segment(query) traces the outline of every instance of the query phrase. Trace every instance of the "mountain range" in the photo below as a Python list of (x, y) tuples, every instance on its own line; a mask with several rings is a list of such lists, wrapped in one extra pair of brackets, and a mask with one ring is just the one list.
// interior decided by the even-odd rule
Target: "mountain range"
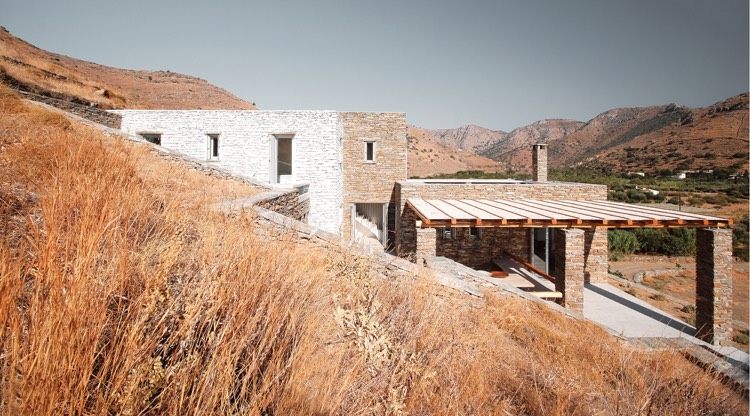
[(455, 167), (431, 162), (442, 160), (457, 160), (462, 162), (462, 170), (502, 171), (529, 172), (531, 164), (531, 145), (535, 143), (547, 143), (549, 147), (549, 164), (554, 168), (584, 167), (619, 172), (632, 171), (654, 173), (667, 170), (705, 170), (719, 167), (737, 171), (748, 169), (748, 93), (742, 93), (704, 108), (689, 108), (672, 103), (658, 106), (619, 108), (608, 110), (585, 122), (572, 120), (554, 119), (541, 120), (508, 132), (493, 130), (473, 125), (452, 129), (432, 130), (413, 127), (409, 130), (410, 151), (433, 157), (416, 157), (409, 167), (411, 176), (426, 176), (449, 173)]

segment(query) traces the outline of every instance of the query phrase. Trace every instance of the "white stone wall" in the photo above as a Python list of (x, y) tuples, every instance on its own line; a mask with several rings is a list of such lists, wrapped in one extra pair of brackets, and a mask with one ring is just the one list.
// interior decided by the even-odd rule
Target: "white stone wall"
[(237, 174), (253, 178), (269, 184), (271, 141), (274, 134), (293, 134), (293, 172), (296, 183), (309, 182), (310, 203), (309, 224), (337, 235), (341, 235), (342, 207), (342, 144), (343, 131), (338, 113), (333, 111), (254, 111), (232, 110), (112, 110), (122, 116), (121, 130), (132, 134), (147, 133), (160, 133), (163, 147), (200, 160), (208, 160), (208, 134), (219, 134), (219, 160), (210, 162)]

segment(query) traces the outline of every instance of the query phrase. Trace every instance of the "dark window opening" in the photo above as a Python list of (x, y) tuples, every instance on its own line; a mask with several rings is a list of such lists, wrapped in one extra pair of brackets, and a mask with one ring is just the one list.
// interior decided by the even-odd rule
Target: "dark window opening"
[(292, 166), (292, 138), (284, 137), (279, 137), (277, 140), (277, 183), (281, 183), (281, 177), (292, 175), (293, 171)]
[(375, 160), (375, 156), (374, 151), (375, 143), (373, 142), (366, 142), (366, 161), (373, 161)]
[(219, 157), (219, 135), (215, 134), (210, 134), (212, 135), (208, 135), (209, 139), (209, 159), (218, 159)]
[(444, 228), (442, 234), (442, 238), (446, 240), (451, 240), (453, 236), (453, 229), (451, 228)]
[(157, 145), (161, 145), (161, 134), (145, 133), (143, 133), (139, 135), (147, 141), (153, 144)]
[(469, 231), (469, 235), (470, 239), (480, 239), (481, 237), (481, 231), (479, 228), (475, 227), (470, 227)]

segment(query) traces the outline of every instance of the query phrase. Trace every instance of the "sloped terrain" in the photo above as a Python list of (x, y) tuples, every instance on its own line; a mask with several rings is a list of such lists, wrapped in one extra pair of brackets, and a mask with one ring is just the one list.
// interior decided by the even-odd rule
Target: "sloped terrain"
[(748, 169), (748, 94), (744, 93), (717, 103), (707, 108), (689, 109), (675, 107), (663, 109), (658, 115), (639, 125), (637, 129), (633, 129), (618, 136), (607, 147), (588, 158), (581, 161), (586, 166), (611, 169), (618, 171), (641, 171), (654, 173), (660, 170), (695, 170), (721, 168), (728, 168), (732, 171), (743, 171)]
[(506, 170), (511, 170), (525, 172), (531, 164), (531, 146), (536, 143), (550, 143), (560, 139), (580, 129), (585, 123), (573, 120), (554, 119), (540, 121), (512, 130), (504, 140), (486, 145), (481, 152), (485, 156), (502, 163)]
[(202, 174), (154, 156), (148, 145), (127, 143), (20, 100), (17, 95), (0, 86), (0, 412), (4, 414), (567, 414), (747, 414), (746, 401), (675, 352), (648, 352), (634, 349), (589, 323), (567, 317), (535, 303), (488, 293), (482, 299), (467, 297), (432, 283), (428, 276), (387, 280), (372, 274), (370, 260), (346, 250), (316, 248), (302, 240), (261, 238), (252, 212), (227, 215), (211, 209), (215, 202), (250, 194), (257, 190)]
[(228, 92), (201, 79), (168, 71), (153, 71), (120, 69), (97, 64), (42, 50), (9, 33), (5, 28), (0, 27), (0, 82), (15, 89), (106, 109), (119, 108), (164, 109), (255, 109), (254, 105), (238, 98)]
[(467, 170), (479, 170), (487, 172), (492, 172), (505, 170), (497, 162), (469, 150), (463, 150), (454, 146), (444, 146), (432, 131), (415, 127), (409, 126), (407, 131), (408, 149), (408, 177), (424, 177), (439, 174), (447, 174)]

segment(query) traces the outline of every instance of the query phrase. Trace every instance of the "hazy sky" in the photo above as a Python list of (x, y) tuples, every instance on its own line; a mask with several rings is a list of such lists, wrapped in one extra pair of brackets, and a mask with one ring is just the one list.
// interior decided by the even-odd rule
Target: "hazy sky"
[(748, 0), (724, 0), (460, 1), (266, 1), (54, 0), (0, 0), (0, 25), (41, 48), (103, 64), (136, 69), (164, 69), (202, 77), (265, 109), (313, 109), (406, 111), (410, 123), (431, 128), (455, 127), (469, 123), (506, 130), (544, 118), (588, 119), (609, 108), (674, 102), (700, 107), (748, 90)]

